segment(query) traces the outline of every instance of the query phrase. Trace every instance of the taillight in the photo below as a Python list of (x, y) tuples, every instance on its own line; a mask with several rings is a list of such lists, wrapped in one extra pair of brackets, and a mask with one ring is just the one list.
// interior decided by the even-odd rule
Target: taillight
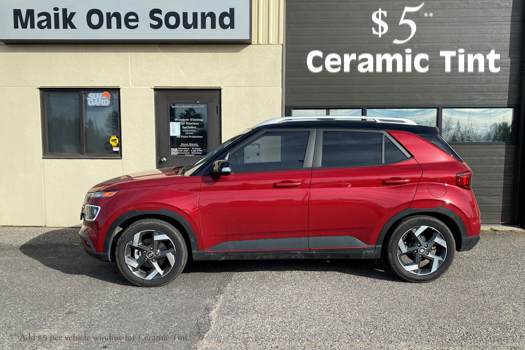
[(461, 172), (456, 175), (456, 185), (459, 187), (467, 189), (471, 189), (472, 176), (472, 172), (470, 171), (463, 171), (465, 172)]

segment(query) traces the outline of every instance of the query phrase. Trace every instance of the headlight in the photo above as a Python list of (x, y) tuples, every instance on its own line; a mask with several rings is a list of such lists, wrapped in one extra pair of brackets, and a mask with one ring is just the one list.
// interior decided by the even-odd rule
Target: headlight
[(87, 198), (108, 198), (112, 197), (117, 194), (119, 190), (112, 190), (114, 191), (96, 192), (88, 193), (87, 196)]
[(98, 215), (100, 211), (100, 206), (86, 204), (84, 210), (84, 219), (87, 221), (94, 221)]

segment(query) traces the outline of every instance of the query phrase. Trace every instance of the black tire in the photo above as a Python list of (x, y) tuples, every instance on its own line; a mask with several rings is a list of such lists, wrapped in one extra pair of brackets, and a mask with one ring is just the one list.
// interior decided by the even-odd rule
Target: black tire
[(428, 282), (436, 279), (446, 272), (452, 263), (456, 249), (453, 235), (448, 227), (441, 221), (433, 217), (427, 216), (413, 216), (402, 221), (395, 229), (387, 242), (386, 253), (386, 259), (389, 266), (397, 276), (406, 281), (413, 282)]
[(156, 219), (143, 219), (134, 223), (124, 230), (118, 241), (115, 254), (118, 267), (120, 271), (127, 280), (136, 285), (151, 287), (164, 285), (173, 281), (183, 270), (187, 261), (188, 253), (184, 238), (174, 226), (164, 221)]

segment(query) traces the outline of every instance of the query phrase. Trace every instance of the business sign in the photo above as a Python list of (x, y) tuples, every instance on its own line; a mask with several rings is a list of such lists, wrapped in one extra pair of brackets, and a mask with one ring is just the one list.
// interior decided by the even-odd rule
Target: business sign
[[(319, 50), (311, 50), (308, 54), (306, 60), (308, 70), (313, 73), (321, 73), (325, 68), (328, 73), (350, 73), (353, 69), (361, 73), (383, 73), (383, 65), (387, 65), (384, 70), (392, 74), (395, 60), (395, 72), (400, 73), (407, 72), (428, 73), (430, 66), (430, 57), (428, 53), (415, 52), (410, 48), (406, 48), (403, 53), (377, 53), (375, 56), (369, 53), (330, 53), (325, 56), (324, 52)], [(443, 59), (445, 64), (444, 68), (446, 73), (450, 73), (454, 69), (458, 72), (481, 73), (485, 72), (485, 65), (490, 73), (500, 73), (499, 61), (502, 56), (493, 49), (488, 52), (467, 52), (462, 48), (455, 50), (440, 50), (439, 54)], [(394, 39), (391, 44), (398, 45), (407, 44), (417, 32), (417, 25), (415, 21), (407, 18), (412, 14), (416, 14), (422, 10), (425, 4), (423, 1), (418, 7), (405, 6), (398, 26), (409, 26), (410, 34), (404, 39)], [(372, 13), (371, 19), (375, 23), (370, 34), (376, 35), (379, 39), (388, 32), (389, 27), (386, 21), (387, 12), (380, 8)], [(433, 17), (433, 13), (426, 12), (426, 17)]]
[(200, 41), (249, 42), (251, 38), (251, 15), (250, 0), (181, 0), (87, 1), (63, 0), (59, 1), (37, 0), (0, 0), (0, 42), (124, 42), (153, 42)]
[[(521, 74), (518, 68), (522, 62), (522, 13), (513, 0), (483, 2), (482, 9), (477, 1), (424, 0), (371, 0), (363, 1), (317, 0), (308, 2), (308, 10), (304, 10), (304, 0), (286, 0), (285, 57), (285, 105), (292, 109), (308, 107), (374, 107), (383, 106), (405, 108), (409, 106), (472, 106), (476, 104), (486, 106), (519, 104)], [(496, 17), (499, 27), (486, 24)]]

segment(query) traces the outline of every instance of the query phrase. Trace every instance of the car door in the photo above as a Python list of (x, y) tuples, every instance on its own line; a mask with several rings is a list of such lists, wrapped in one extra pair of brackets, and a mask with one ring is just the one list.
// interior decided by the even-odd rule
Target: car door
[(232, 172), (229, 176), (204, 175), (200, 191), (199, 210), (202, 237), (205, 249), (208, 253), (219, 252), (226, 252), (308, 250), (308, 202), (315, 132), (308, 129), (296, 129), (280, 130), (270, 129), (256, 134), (231, 151), (227, 156)]
[(328, 130), (318, 131), (312, 176), (309, 211), (309, 246), (311, 250), (326, 249), (361, 249), (374, 245), (381, 228), (395, 213), (408, 208), (415, 194), (422, 171), (418, 163), (387, 132), (372, 130)]

